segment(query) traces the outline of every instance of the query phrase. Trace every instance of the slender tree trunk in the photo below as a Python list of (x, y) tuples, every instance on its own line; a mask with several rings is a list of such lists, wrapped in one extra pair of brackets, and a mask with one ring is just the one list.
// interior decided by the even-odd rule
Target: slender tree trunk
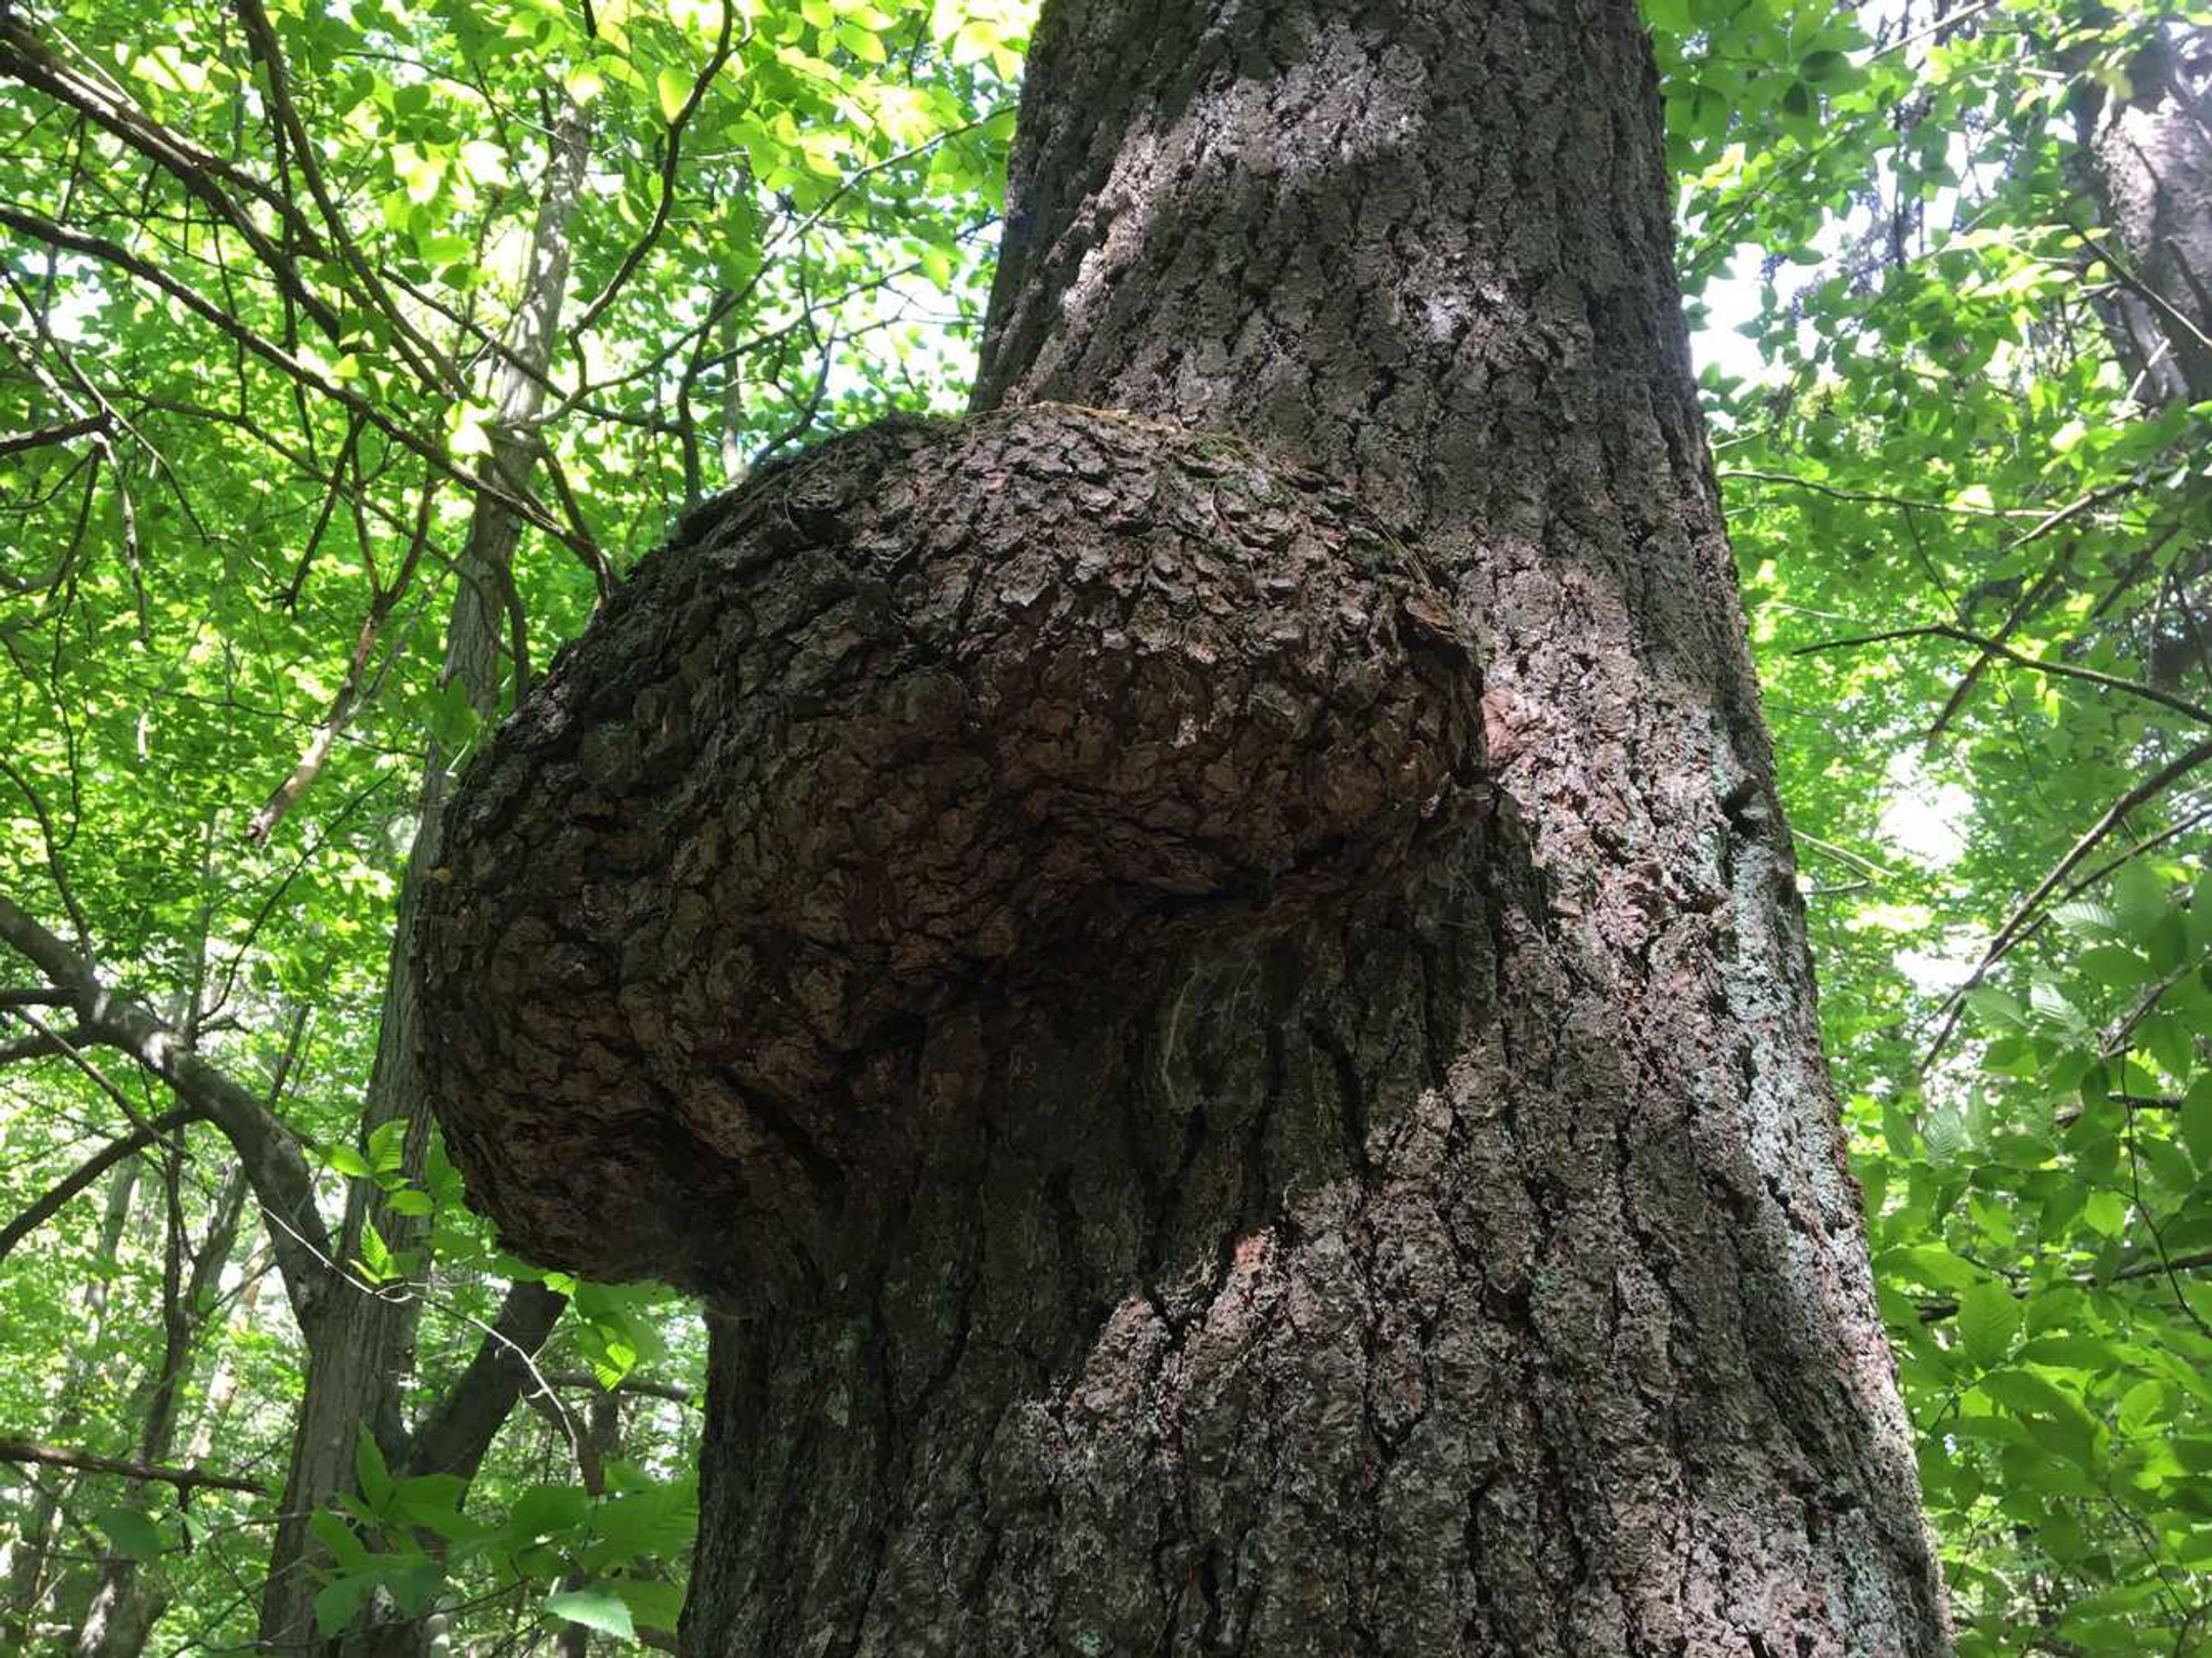
[[(407, 1437), (399, 1411), (400, 1382), (411, 1370), (420, 1297), (401, 1290), (387, 1296), (341, 1291), (325, 1300), (318, 1327), (306, 1331), (307, 1370), (288, 1480), (262, 1603), (259, 1640), (265, 1649), (299, 1652), (319, 1648), (313, 1612), (316, 1552), (307, 1527), (310, 1515), (351, 1486), (356, 1444), (363, 1430), (374, 1434), (392, 1463), (402, 1461)], [(555, 125), (521, 301), (496, 377), (490, 451), (481, 469), (489, 479), (521, 489), (536, 465), (533, 420), (542, 407), (569, 272), (569, 221), (581, 193), (588, 154), (588, 125), (582, 111), (564, 100)], [(407, 958), (424, 872), (435, 862), (449, 757), (434, 740), (426, 756), (419, 827), (401, 882), (397, 927), (363, 1121), (364, 1136), (391, 1122), (404, 1123), (403, 1171), (420, 1175), (431, 1121), (414, 1068), (418, 1012), (414, 974)], [(504, 687), (500, 658), (511, 626), (512, 562), (521, 528), (511, 513), (481, 500), (471, 523), (447, 629), (442, 683), (462, 684), (479, 717), (495, 718)], [(342, 1262), (359, 1259), (364, 1228), (373, 1225), (393, 1253), (419, 1249), (428, 1237), (424, 1222), (395, 1213), (368, 1181), (350, 1187), (339, 1251)], [(415, 1637), (384, 1631), (380, 1652), (406, 1647)]]
[(977, 407), (1062, 400), (1237, 433), (1354, 489), (1443, 582), (1481, 649), (1496, 812), (1376, 890), (1216, 928), (1157, 963), (1103, 957), (1079, 981), (938, 1010), (867, 1062), (942, 1139), (916, 1187), (871, 1220), (866, 1254), (809, 1303), (726, 1292), (714, 1316), (701, 1535), (684, 1644), (690, 1654), (1941, 1654), (1949, 1637), (1832, 1090), (1819, 1050), (1802, 919), (1686, 350), (1652, 68), (1628, 0), (1391, 0), (1060, 1), (1047, 7), (1030, 59)]
[[(127, 1224), (143, 1165), (135, 1156), (123, 1162), (109, 1177), (94, 1261), (99, 1269), (88, 1275), (83, 1295), (82, 1324), (57, 1394), (60, 1407), (50, 1436), (63, 1443), (75, 1443), (86, 1417), (86, 1386), (100, 1352), (120, 1241)], [(58, 1495), (42, 1484), (29, 1501), (9, 1564), (3, 1621), (0, 1621), (0, 1650), (29, 1650), (31, 1631), (51, 1590), (53, 1539), (62, 1505)]]
[[(243, 1168), (234, 1168), (218, 1194), (207, 1234), (185, 1272), (185, 1242), (177, 1197), (182, 1157), (173, 1150), (163, 1172), (170, 1213), (163, 1291), (163, 1347), (156, 1365), (146, 1379), (137, 1458), (144, 1465), (167, 1463), (179, 1429), (186, 1382), (202, 1350), (203, 1307), (210, 1304), (237, 1239), (248, 1188)], [(99, 1584), (76, 1637), (77, 1658), (138, 1658), (169, 1601), (163, 1582), (126, 1556), (113, 1555), (102, 1562)], [(150, 1495), (146, 1483), (133, 1481), (125, 1486), (125, 1502), (135, 1509), (145, 1507)], [(282, 1067), (273, 1094), (282, 1094)]]

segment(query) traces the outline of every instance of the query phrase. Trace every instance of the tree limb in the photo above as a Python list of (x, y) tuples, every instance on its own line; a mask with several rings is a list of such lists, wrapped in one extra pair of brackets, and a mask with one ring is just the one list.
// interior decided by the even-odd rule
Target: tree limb
[(108, 422), (105, 415), (96, 413), (58, 424), (20, 434), (0, 434), (0, 458), (41, 447), (66, 442), (72, 439), (105, 430)]
[(173, 1467), (94, 1455), (21, 1439), (0, 1437), (0, 1461), (64, 1467), (88, 1473), (117, 1474), (134, 1480), (168, 1484), (185, 1492), (198, 1488), (231, 1490), (255, 1496), (268, 1496), (270, 1488), (263, 1483), (195, 1467)]
[(0, 1263), (3, 1261), (15, 1246), (115, 1164), (155, 1143), (161, 1136), (199, 1119), (201, 1113), (194, 1107), (184, 1105), (153, 1120), (150, 1123), (112, 1141), (81, 1163), (3, 1227), (0, 1227)]
[(2153, 685), (2074, 665), (2030, 657), (2001, 641), (1948, 624), (1928, 624), (1827, 641), (1798, 648), (1791, 653), (1801, 656), (1832, 650), (1918, 638), (1942, 638), (1973, 646), (1991, 655), (2039, 673), (2081, 680), (2105, 689), (2136, 695), (2160, 704), (2197, 722), (2212, 726), (2212, 709)]
[(313, 1177), (299, 1139), (258, 1096), (187, 1048), (161, 1019), (105, 984), (92, 964), (4, 896), (0, 896), (0, 940), (32, 962), (55, 986), (67, 991), (88, 1037), (121, 1051), (161, 1079), (222, 1133), (240, 1158), (258, 1202), (271, 1219), (270, 1233), (289, 1299), (304, 1327), (321, 1303), (331, 1246), (314, 1197)]
[(457, 465), (443, 448), (389, 417), (364, 397), (325, 377), (283, 348), (249, 328), (196, 290), (117, 243), (66, 228), (33, 214), (0, 204), (0, 225), (64, 251), (95, 258), (136, 276), (294, 381), (357, 414), (392, 440), (429, 462), (447, 477), (514, 514), (518, 519), (589, 560), (598, 550), (580, 544), (574, 531), (547, 514), (535, 501), (520, 498), (499, 483)]
[(1918, 1067), (1923, 1074), (1941, 1054), (1963, 1013), (1966, 996), (2017, 943), (2048, 896), (2130, 812), (2157, 796), (2180, 778), (2212, 758), (2212, 739), (2194, 746), (2124, 793), (2083, 835), (2015, 910), (1992, 938), (1981, 960), (1945, 1002), (1943, 1024)]
[[(735, 49), (732, 35), (734, 9), (726, 3), (720, 8), (720, 30), (715, 47), (680, 107), (670, 117), (663, 151), (659, 193), (653, 216), (640, 237), (633, 243), (602, 290), (587, 304), (568, 333), (580, 365), (585, 361), (582, 337), (614, 300), (664, 232), (674, 202), (684, 131)], [(258, 0), (243, 0), (243, 3), (258, 3)]]
[(466, 1368), (413, 1436), (405, 1461), (409, 1474), (446, 1473), (471, 1479), (496, 1432), (525, 1391), (552, 1379), (534, 1375), (531, 1358), (550, 1336), (568, 1303), (568, 1297), (534, 1280), (514, 1283)]
[(321, 257), (321, 247), (291, 203), (280, 193), (149, 117), (118, 93), (100, 87), (60, 61), (38, 38), (10, 17), (0, 14), (0, 72), (45, 94), (58, 103), (84, 115), (173, 178), (225, 225), (238, 234), (283, 288), (333, 342), (339, 337), (342, 324), (336, 310), (301, 282), (295, 263), (259, 229), (250, 215), (216, 179), (247, 191), (302, 233), (313, 255)]

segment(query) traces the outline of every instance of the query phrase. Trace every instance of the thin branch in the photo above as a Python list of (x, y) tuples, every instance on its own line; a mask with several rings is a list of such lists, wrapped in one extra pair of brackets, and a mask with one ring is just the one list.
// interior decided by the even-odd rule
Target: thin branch
[[(336, 309), (302, 284), (295, 262), (259, 229), (250, 213), (216, 181), (218, 178), (246, 191), (301, 231), (306, 228), (293, 204), (278, 192), (150, 118), (122, 96), (94, 84), (60, 61), (38, 38), (6, 15), (0, 12), (0, 73), (33, 87), (59, 104), (88, 117), (167, 173), (242, 239), (289, 297), (299, 304), (333, 342), (340, 337), (341, 323)], [(321, 258), (319, 243), (309, 234), (307, 250)]]
[(633, 1376), (625, 1377), (609, 1389), (590, 1371), (559, 1370), (544, 1372), (544, 1380), (554, 1388), (599, 1393), (611, 1392), (652, 1398), (686, 1406), (696, 1398), (694, 1390), (685, 1384)]
[[(2079, 1288), (2095, 1289), (2112, 1284), (2212, 1269), (2212, 1248), (2179, 1257), (2137, 1260), (2118, 1269), (2102, 1280), (2094, 1272), (2070, 1275), (2068, 1282)], [(1956, 1315), (1960, 1304), (1954, 1297), (1931, 1297), (1917, 1303), (1922, 1323), (1939, 1322)], [(2034, 1293), (2033, 1286), (2014, 1284), (2008, 1286), (2014, 1299), (2026, 1299)]]
[(462, 385), (452, 363), (408, 321), (361, 252), (330, 193), (319, 163), (315, 145), (292, 103), (289, 79), (280, 46), (261, 0), (238, 0), (235, 8), (253, 55), (262, 64), (274, 120), (290, 139), (292, 152), (326, 226), (340, 261), (351, 271), (369, 303), (392, 326), (392, 343), (426, 386), (459, 396)]
[(258, 1497), (269, 1496), (269, 1486), (263, 1483), (195, 1467), (172, 1467), (96, 1455), (41, 1444), (29, 1440), (0, 1437), (0, 1461), (57, 1467), (91, 1473), (119, 1475), (133, 1480), (171, 1485), (184, 1492), (200, 1488), (229, 1490)]
[(447, 477), (587, 558), (597, 550), (579, 545), (572, 531), (549, 515), (534, 501), (520, 498), (500, 484), (458, 465), (440, 445), (425, 439), (389, 417), (364, 397), (323, 374), (248, 327), (185, 283), (114, 242), (68, 228), (37, 216), (0, 204), (0, 225), (58, 248), (111, 264), (143, 281), (294, 381), (357, 414), (396, 442), (429, 462)]
[(149, 1011), (109, 987), (92, 964), (4, 896), (0, 896), (0, 940), (29, 960), (57, 987), (68, 991), (88, 1035), (124, 1052), (169, 1085), (184, 1102), (197, 1107), (230, 1141), (270, 1221), (287, 1292), (304, 1327), (320, 1308), (324, 1279), (319, 1266), (331, 1257), (327, 1230), (315, 1204), (313, 1177), (297, 1135), (256, 1096), (185, 1047), (170, 1029)]
[(1975, 647), (1986, 653), (2043, 674), (2082, 680), (2105, 689), (2139, 696), (2160, 704), (2198, 723), (2212, 726), (2212, 709), (2153, 685), (2075, 665), (2031, 657), (1996, 639), (1948, 624), (1927, 624), (1827, 641), (1798, 648), (1791, 654), (1802, 656), (1827, 651), (1922, 638), (1942, 638)]
[(2048, 509), (2032, 507), (1985, 507), (1909, 498), (1882, 493), (1840, 487), (1790, 473), (1753, 469), (1723, 468), (1716, 475), (1723, 481), (1743, 481), (1779, 484), (1801, 489), (1840, 501), (1977, 518), (2038, 519)]
[(1976, 3), (1942, 17), (1922, 29), (1905, 35), (1875, 50), (1866, 61), (1870, 64), (1935, 35), (1961, 27), (1967, 21), (1996, 8), (2002, 0), (1976, 0)]
[(199, 1108), (181, 1103), (142, 1128), (108, 1142), (54, 1183), (33, 1204), (0, 1230), (0, 1262), (4, 1262), (11, 1248), (58, 1215), (70, 1200), (124, 1159), (138, 1154), (166, 1133), (199, 1120)]
[(734, 7), (723, 0), (717, 44), (707, 64), (696, 78), (684, 103), (671, 117), (663, 151), (658, 200), (653, 216), (642, 234), (633, 243), (605, 287), (588, 304), (567, 332), (579, 363), (584, 362), (583, 336), (615, 299), (659, 238), (668, 222), (675, 198), (684, 131), (737, 47), (732, 37)]
[(542, 1349), (568, 1304), (568, 1297), (534, 1280), (513, 1283), (466, 1368), (412, 1436), (404, 1461), (409, 1474), (447, 1473), (472, 1479), (495, 1433), (533, 1379), (541, 1388), (558, 1384), (556, 1379), (534, 1371), (534, 1355)]
[[(2002, 557), (2066, 525), (2102, 502), (2142, 487), (2141, 478), (2131, 477), (2091, 491), (2055, 510), (1999, 550)], [(2023, 596), (1996, 635), (1996, 642), (2002, 645), (2022, 623), (2064, 573), (2069, 561), (2062, 556)], [(1928, 740), (1933, 743), (1948, 727), (1993, 659), (1991, 651), (1984, 650), (1962, 678), (1929, 730)]]
[(61, 857), (63, 848), (45, 801), (29, 780), (4, 759), (0, 759), (0, 776), (12, 783), (29, 805), (39, 826), (50, 877), (70, 917), (81, 948), (88, 948), (91, 936), (88, 920), (76, 896)]
[(343, 678), (330, 708), (293, 769), (258, 809), (246, 831), (247, 839), (255, 845), (264, 845), (274, 829), (320, 773), (340, 738), (367, 700), (371, 683), (369, 671), (376, 643), (391, 613), (406, 592), (428, 542), (431, 506), (436, 492), (436, 477), (427, 477), (420, 496), (412, 540), (392, 586), (376, 591), (359, 629)]
[(2184, 311), (2142, 278), (2084, 228), (2075, 226), (2074, 230), (2086, 246), (2112, 270), (2122, 286), (2159, 313), (2170, 326), (2176, 327), (2202, 351), (2212, 352), (2212, 341)]
[(2090, 827), (2021, 903), (1994, 936), (1979, 963), (1943, 1004), (1943, 1024), (1918, 1067), (1924, 1075), (1945, 1047), (1963, 1013), (1966, 997), (2021, 938), (2049, 894), (2132, 811), (2154, 799), (2191, 770), (2212, 759), (2212, 739), (2189, 750), (2124, 793)]
[(33, 1029), (40, 1053), (64, 1059), (106, 1095), (135, 1127), (144, 1132), (152, 1129), (152, 1122), (143, 1114), (125, 1090), (82, 1051), (82, 1044), (100, 1040), (87, 1029), (66, 1032), (54, 1029), (26, 1009), (15, 1009), (11, 1016)]
[(0, 458), (67, 442), (76, 438), (106, 430), (109, 421), (103, 412), (24, 433), (0, 434)]

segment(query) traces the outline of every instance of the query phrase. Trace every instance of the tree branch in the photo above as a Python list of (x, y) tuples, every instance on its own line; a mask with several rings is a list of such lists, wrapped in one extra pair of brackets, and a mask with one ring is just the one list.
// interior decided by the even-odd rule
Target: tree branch
[(106, 414), (96, 413), (58, 424), (20, 434), (0, 434), (0, 458), (66, 442), (76, 437), (105, 431), (108, 423)]
[(514, 1283), (467, 1367), (413, 1436), (405, 1461), (409, 1474), (447, 1473), (471, 1479), (493, 1438), (526, 1390), (548, 1380), (534, 1373), (532, 1358), (548, 1339), (568, 1303), (568, 1297), (534, 1280)]
[(574, 1370), (550, 1370), (544, 1373), (544, 1381), (556, 1388), (623, 1394), (651, 1398), (680, 1405), (691, 1403), (696, 1396), (693, 1389), (684, 1384), (636, 1376), (628, 1376), (608, 1390), (592, 1372)]
[(2212, 739), (2196, 745), (2124, 794), (2083, 835), (1999, 929), (1979, 963), (1945, 1001), (1943, 1023), (1918, 1069), (1924, 1074), (1941, 1053), (1962, 1016), (1966, 997), (2025, 934), (2027, 926), (2052, 890), (2132, 811), (2155, 797), (2190, 771), (2212, 759)]
[(29, 1440), (0, 1437), (0, 1461), (65, 1467), (83, 1472), (115, 1474), (135, 1480), (168, 1484), (185, 1492), (198, 1488), (223, 1489), (264, 1497), (269, 1494), (269, 1487), (263, 1483), (195, 1467), (173, 1467), (94, 1455), (42, 1444)]
[(392, 440), (429, 462), (442, 473), (589, 560), (598, 550), (579, 542), (574, 532), (546, 513), (535, 501), (519, 497), (500, 484), (458, 465), (443, 449), (389, 417), (365, 398), (321, 374), (278, 345), (249, 328), (191, 288), (116, 243), (65, 228), (33, 214), (0, 204), (0, 225), (63, 251), (95, 258), (136, 276), (294, 381), (357, 414)]
[(2212, 726), (2212, 709), (2150, 684), (2076, 665), (2031, 657), (1996, 639), (1948, 624), (1928, 624), (1823, 641), (1798, 648), (1791, 654), (1801, 656), (1828, 651), (1918, 638), (1942, 638), (1974, 646), (1987, 654), (2043, 674), (2082, 680), (2105, 689), (2136, 695), (2160, 704), (2197, 722)]
[[(1998, 555), (2004, 556), (2066, 525), (2100, 504), (2143, 486), (2140, 477), (2130, 477), (2089, 492), (2054, 510), (2027, 531), (2006, 542)], [(2023, 623), (2065, 572), (2071, 551), (2051, 566), (2020, 600), (1999, 629), (1995, 640), (2002, 646)], [(1994, 657), (1985, 649), (1960, 680), (1931, 726), (1927, 738), (1930, 743), (1940, 737), (1964, 704)]]
[(643, 233), (626, 252), (617, 269), (568, 331), (570, 342), (580, 365), (585, 361), (582, 337), (614, 300), (661, 235), (670, 217), (675, 196), (684, 131), (735, 49), (732, 36), (734, 8), (726, 0), (720, 8), (720, 29), (716, 46), (705, 67), (696, 78), (684, 102), (671, 118), (663, 154), (659, 193), (654, 215)]
[(119, 94), (100, 88), (60, 61), (37, 37), (11, 18), (0, 14), (0, 73), (34, 88), (58, 103), (85, 116), (161, 168), (241, 238), (281, 287), (333, 342), (341, 335), (338, 313), (301, 282), (295, 263), (256, 226), (251, 215), (216, 180), (219, 178), (253, 196), (301, 233), (312, 255), (322, 258), (321, 246), (292, 203), (284, 196), (144, 114)]
[(167, 1083), (184, 1102), (195, 1108), (224, 1134), (240, 1160), (258, 1202), (270, 1217), (272, 1242), (294, 1310), (305, 1327), (320, 1305), (331, 1249), (326, 1228), (314, 1201), (313, 1177), (297, 1135), (250, 1091), (185, 1047), (161, 1020), (109, 987), (89, 963), (8, 899), (0, 896), (0, 940), (32, 962), (54, 985), (67, 991), (88, 1036), (121, 1051)]
[(147, 1148), (166, 1133), (199, 1119), (201, 1114), (196, 1107), (182, 1106), (154, 1120), (150, 1123), (114, 1140), (80, 1164), (3, 1227), (0, 1227), (0, 1263), (18, 1242), (61, 1209), (114, 1164)]

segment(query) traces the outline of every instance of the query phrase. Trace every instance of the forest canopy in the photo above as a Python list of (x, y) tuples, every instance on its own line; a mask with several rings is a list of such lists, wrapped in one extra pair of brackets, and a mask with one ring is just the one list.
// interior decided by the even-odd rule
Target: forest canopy
[[(440, 1631), (467, 1651), (672, 1647), (696, 1516), (703, 1323), (676, 1291), (544, 1272), (499, 1248), (394, 1060), (416, 1015), (394, 940), (437, 864), (436, 812), (461, 767), (630, 568), (711, 498), (834, 433), (967, 401), (1032, 7), (1020, 0), (380, 0), (51, 3), (0, 7), (0, 1648), (108, 1655), (246, 1649), (278, 1631)], [(1821, 980), (1821, 1014), (1963, 1652), (2069, 1654), (2212, 1651), (2212, 8), (2010, 0), (1838, 9), (1810, 0), (1649, 0), (1694, 349)]]

